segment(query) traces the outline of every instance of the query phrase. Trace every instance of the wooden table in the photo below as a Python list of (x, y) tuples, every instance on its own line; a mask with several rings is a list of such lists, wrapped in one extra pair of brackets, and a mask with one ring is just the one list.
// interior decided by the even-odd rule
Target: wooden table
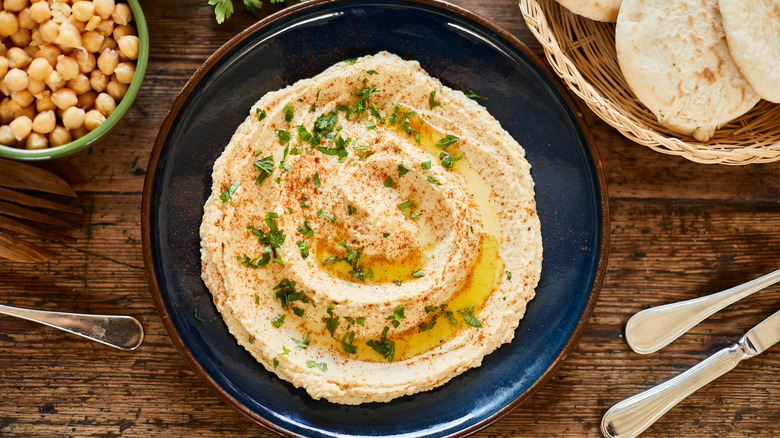
[[(41, 166), (57, 172), (73, 184), (86, 213), (75, 244), (41, 243), (61, 255), (48, 263), (30, 265), (0, 261), (0, 294), (4, 303), (23, 307), (91, 313), (123, 313), (137, 316), (146, 328), (146, 342), (135, 352), (122, 352), (26, 321), (0, 316), (0, 436), (273, 436), (270, 431), (245, 419), (224, 403), (193, 374), (166, 334), (149, 293), (142, 255), (140, 222), (142, 189), (147, 161), (159, 126), (180, 89), (204, 60), (222, 44), (256, 20), (237, 1), (235, 17), (218, 26), (205, 0), (159, 0), (142, 2), (151, 35), (151, 55), (146, 79), (134, 106), (112, 134), (86, 151)], [(606, 172), (610, 200), (611, 240), (608, 269), (597, 307), (577, 347), (551, 381), (519, 408), (481, 431), (476, 436), (600, 436), (599, 423), (603, 412), (616, 402), (674, 376), (727, 345), (780, 306), (777, 286), (738, 303), (713, 317), (659, 353), (643, 357), (630, 351), (623, 339), (623, 326), (630, 315), (647, 307), (703, 295), (742, 283), (778, 268), (780, 254), (780, 164), (733, 167), (696, 164), (677, 157), (663, 155), (629, 141), (586, 110)], [(651, 428), (644, 436), (780, 436), (780, 347), (749, 361), (681, 403)], [(527, 29), (513, 0), (460, 0), (455, 2), (500, 24), (541, 55), (541, 49)], [(264, 15), (280, 8), (266, 5)]]

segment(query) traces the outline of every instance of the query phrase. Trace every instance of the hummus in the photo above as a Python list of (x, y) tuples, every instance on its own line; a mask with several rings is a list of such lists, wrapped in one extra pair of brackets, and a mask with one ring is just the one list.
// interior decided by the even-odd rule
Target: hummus
[(484, 356), (511, 340), (540, 277), (542, 254), (540, 226), (535, 207), (533, 183), (523, 149), (484, 108), (461, 92), (444, 86), (414, 63), (384, 52), (339, 63), (317, 75), (261, 97), (214, 165), (212, 194), (205, 205), (201, 229), (202, 277), (233, 336), (268, 370), (317, 398), (343, 404), (385, 401), (437, 387), (465, 371), (480, 365)]

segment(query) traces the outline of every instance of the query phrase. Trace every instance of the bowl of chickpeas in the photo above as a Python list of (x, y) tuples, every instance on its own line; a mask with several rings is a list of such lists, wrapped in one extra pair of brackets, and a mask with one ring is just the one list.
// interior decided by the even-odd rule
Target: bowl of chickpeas
[(0, 132), (0, 157), (24, 160), (43, 160), (63, 157), (86, 148), (110, 132), (131, 106), (141, 86), (148, 61), (149, 43), (148, 30), (139, 2), (135, 0), (4, 0), (0, 18)]

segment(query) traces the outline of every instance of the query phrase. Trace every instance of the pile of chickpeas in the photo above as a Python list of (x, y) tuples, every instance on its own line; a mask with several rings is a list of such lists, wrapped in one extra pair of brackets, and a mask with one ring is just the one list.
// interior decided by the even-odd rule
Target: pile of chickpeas
[(85, 135), (96, 128), (110, 116), (127, 91), (135, 72), (135, 61), (138, 57), (140, 43), (135, 30), (131, 25), (132, 13), (129, 5), (109, 0), (4, 0), (0, 18), (0, 89), (3, 99), (0, 103), (0, 144), (30, 149), (40, 149), (62, 145)]

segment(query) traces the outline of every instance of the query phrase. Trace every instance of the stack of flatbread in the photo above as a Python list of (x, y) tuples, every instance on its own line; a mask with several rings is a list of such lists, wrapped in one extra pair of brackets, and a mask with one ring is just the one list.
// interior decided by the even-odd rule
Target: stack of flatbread
[(678, 133), (689, 135), (700, 141), (707, 141), (718, 128), (747, 112), (762, 98), (780, 104), (780, 0), (756, 0), (746, 3), (742, 0), (557, 0), (565, 7), (577, 14), (599, 21), (616, 21), (616, 46), (618, 61), (627, 83), (640, 101), (651, 110), (661, 124)]

